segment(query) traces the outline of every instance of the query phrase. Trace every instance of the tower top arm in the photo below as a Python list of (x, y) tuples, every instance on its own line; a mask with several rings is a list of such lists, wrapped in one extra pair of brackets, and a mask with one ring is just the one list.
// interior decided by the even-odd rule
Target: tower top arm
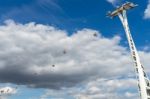
[(119, 14), (123, 12), (123, 10), (128, 10), (133, 8), (137, 6), (138, 6), (138, 5), (131, 2), (127, 2), (123, 4), (119, 7), (117, 7), (117, 9), (111, 12), (110, 10), (107, 14), (108, 18), (109, 17), (113, 18)]

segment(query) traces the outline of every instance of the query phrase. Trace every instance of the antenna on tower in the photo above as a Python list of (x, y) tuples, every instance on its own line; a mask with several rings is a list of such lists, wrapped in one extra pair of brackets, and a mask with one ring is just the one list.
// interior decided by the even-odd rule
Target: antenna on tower
[(110, 12), (106, 15), (112, 18), (116, 17), (117, 16), (119, 17), (122, 23), (126, 34), (130, 49), (132, 58), (133, 58), (134, 66), (138, 80), (138, 85), (141, 98), (142, 99), (150, 99), (150, 82), (144, 70), (144, 68), (141, 63), (140, 60), (140, 58), (138, 54), (137, 50), (135, 46), (135, 44), (133, 40), (132, 36), (130, 32), (130, 27), (129, 29), (128, 22), (126, 12), (126, 11), (131, 9), (139, 5), (130, 2), (126, 2), (126, 3), (122, 5), (115, 10), (111, 12)]

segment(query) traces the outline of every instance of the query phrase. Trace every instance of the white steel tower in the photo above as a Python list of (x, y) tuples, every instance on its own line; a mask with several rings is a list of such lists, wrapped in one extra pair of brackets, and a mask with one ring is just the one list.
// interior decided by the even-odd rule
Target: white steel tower
[(128, 24), (127, 18), (126, 11), (133, 8), (137, 6), (137, 5), (134, 4), (130, 2), (128, 2), (124, 4), (119, 7), (114, 11), (113, 12), (109, 12), (108, 15), (109, 16), (112, 18), (116, 16), (120, 16), (119, 17), (122, 23), (126, 34), (130, 49), (134, 64), (135, 72), (136, 70), (136, 75), (138, 79), (138, 85), (141, 98), (142, 99), (150, 99), (150, 83), (148, 78), (140, 61), (140, 59), (138, 53), (131, 35), (130, 30)]

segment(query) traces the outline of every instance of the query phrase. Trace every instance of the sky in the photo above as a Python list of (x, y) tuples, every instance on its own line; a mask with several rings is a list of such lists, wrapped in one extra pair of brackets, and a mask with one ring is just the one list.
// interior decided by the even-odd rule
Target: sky
[[(126, 37), (121, 22), (117, 16), (113, 19), (106, 17), (107, 11), (113, 11), (118, 6), (127, 1), (123, 0), (53, 0), (1, 0), (0, 4), (0, 74), (0, 97), (2, 99), (139, 99), (138, 89), (133, 65)], [(150, 60), (150, 0), (141, 1), (143, 0), (127, 0), (137, 4), (139, 6), (127, 12), (130, 29), (141, 59), (142, 64), (143, 64), (148, 75), (150, 75), (149, 58)]]

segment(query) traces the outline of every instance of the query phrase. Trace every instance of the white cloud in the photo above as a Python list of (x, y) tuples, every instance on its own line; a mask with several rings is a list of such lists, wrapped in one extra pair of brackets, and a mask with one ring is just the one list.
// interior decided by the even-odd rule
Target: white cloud
[(109, 2), (113, 4), (117, 2), (117, 0), (106, 0)]
[[(32, 87), (39, 88), (49, 88), (45, 95), (41, 96), (41, 98), (49, 96), (54, 96), (54, 99), (62, 99), (65, 97), (71, 97), (78, 98), (76, 97), (91, 99), (108, 99), (108, 97), (113, 97), (113, 99), (124, 99), (124, 97), (128, 97), (128, 99), (136, 99), (137, 93), (131, 92), (127, 89), (137, 89), (134, 79), (124, 79), (122, 77), (134, 76), (133, 65), (131, 61), (130, 54), (126, 48), (120, 45), (120, 37), (116, 36), (109, 38), (103, 37), (102, 34), (95, 30), (87, 29), (78, 30), (77, 32), (70, 36), (68, 36), (66, 31), (61, 30), (54, 27), (40, 24), (30, 23), (26, 24), (22, 24), (16, 23), (12, 21), (7, 21), (5, 25), (0, 25), (0, 82), (3, 82), (26, 85)], [(147, 70), (149, 71), (148, 67), (150, 54), (149, 52), (140, 52), (141, 57), (142, 55), (142, 60)], [(116, 79), (118, 76), (122, 79)], [(110, 78), (115, 78), (111, 80)]]
[(16, 93), (16, 89), (11, 87), (3, 87), (1, 88), (0, 89), (0, 94), (2, 95), (5, 94), (3, 95), (7, 94), (5, 95), (10, 94), (15, 94)]
[(7, 96), (9, 96), (17, 93), (17, 89), (16, 88), (8, 87), (1, 87), (0, 90), (0, 99), (7, 99)]
[[(27, 85), (33, 87), (41, 87), (58, 89), (62, 87), (70, 87), (75, 85), (98, 77), (99, 78), (111, 77), (119, 75), (129, 74), (131, 70), (128, 69), (130, 63), (128, 53), (125, 48), (119, 45), (120, 37), (116, 36), (112, 38), (108, 38), (102, 37), (98, 31), (89, 29), (85, 29), (78, 31), (71, 36), (67, 36), (67, 32), (57, 29), (53, 27), (40, 24), (29, 23), (24, 25), (22, 24), (18, 24), (12, 21), (6, 21), (6, 25), (0, 26), (0, 81)], [(112, 72), (111, 68), (115, 68)], [(94, 36), (95, 32), (98, 35)], [(122, 64), (127, 64), (123, 67)]]
[(128, 91), (131, 87), (132, 90), (135, 90), (135, 92), (134, 95), (136, 92), (135, 88), (136, 88), (136, 81), (133, 79), (117, 79), (109, 80), (101, 79), (97, 79), (97, 80), (89, 82), (86, 87), (86, 91), (84, 88), (83, 92), (78, 93), (82, 95), (82, 96), (86, 95), (85, 96), (89, 97), (89, 99), (111, 99), (109, 98), (114, 99), (127, 99), (125, 98), (132, 99), (137, 99), (136, 96), (137, 98), (137, 93), (134, 97), (132, 94), (131, 96), (132, 92), (128, 92)]
[(106, 1), (110, 3), (115, 6), (116, 6), (116, 4), (120, 1), (116, 0), (108, 0)]
[[(128, 99), (136, 99), (138, 98), (137, 89), (136, 80), (131, 78), (127, 78), (129, 79), (115, 79), (111, 80), (103, 79), (98, 79), (94, 81), (89, 81), (91, 82), (86, 83), (84, 87), (82, 85), (82, 88), (75, 87), (70, 89), (64, 89), (60, 91), (56, 90), (49, 90), (40, 98), (43, 99), (51, 97), (57, 98), (61, 97), (72, 96), (68, 99)], [(132, 91), (130, 90), (131, 88), (132, 90)], [(134, 89), (134, 93), (133, 91)]]
[(150, 17), (150, 2), (149, 0), (146, 10), (145, 8), (144, 17), (145, 19), (149, 19)]

